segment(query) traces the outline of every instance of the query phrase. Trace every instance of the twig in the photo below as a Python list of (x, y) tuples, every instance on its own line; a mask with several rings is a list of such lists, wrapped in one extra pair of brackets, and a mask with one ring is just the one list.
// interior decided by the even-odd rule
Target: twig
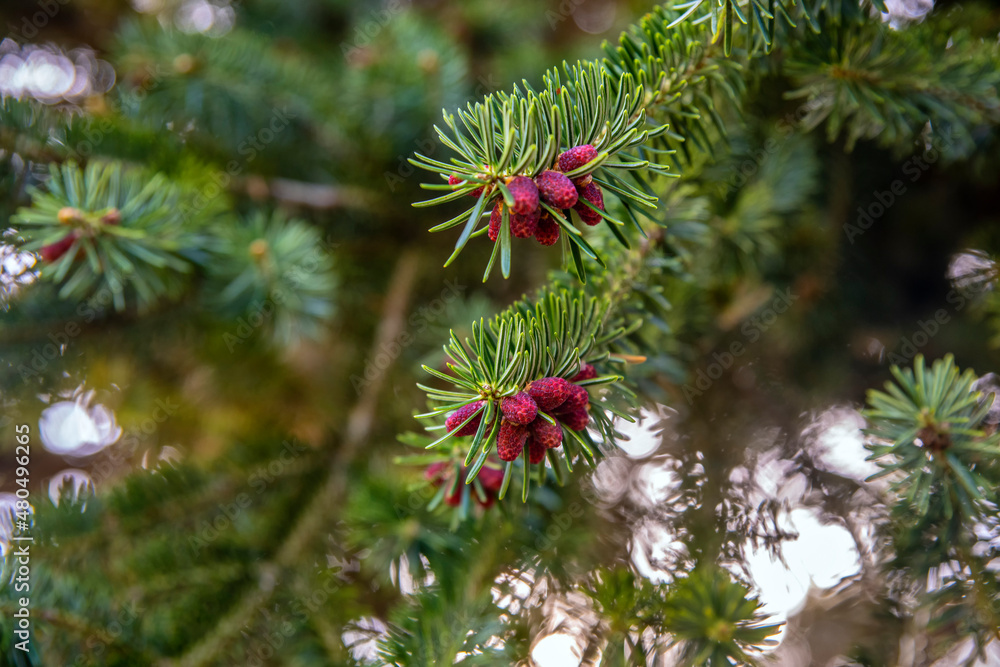
[(233, 188), (245, 191), (253, 196), (269, 196), (283, 203), (295, 205), (321, 210), (328, 210), (342, 208), (369, 208), (373, 202), (373, 198), (368, 191), (361, 188), (349, 186), (336, 186), (278, 178), (271, 179), (266, 181), (259, 177), (249, 177), (235, 184)]
[[(311, 541), (330, 521), (330, 507), (337, 507), (346, 485), (349, 463), (370, 433), (384, 376), (384, 373), (366, 386), (358, 402), (350, 411), (344, 437), (324, 484), (301, 514), (272, 560), (260, 566), (261, 582), (273, 582), (277, 574), (296, 563)], [(179, 667), (198, 667), (212, 663), (214, 659), (239, 632), (257, 610), (269, 602), (277, 587), (263, 584), (248, 591), (233, 606), (231, 612), (220, 620), (213, 630), (182, 656), (173, 661), (163, 661), (161, 665), (175, 665)], [(373, 347), (373, 354), (400, 334), (406, 321), (406, 310), (418, 270), (418, 255), (408, 250), (398, 261), (391, 279), (382, 319), (377, 330)]]

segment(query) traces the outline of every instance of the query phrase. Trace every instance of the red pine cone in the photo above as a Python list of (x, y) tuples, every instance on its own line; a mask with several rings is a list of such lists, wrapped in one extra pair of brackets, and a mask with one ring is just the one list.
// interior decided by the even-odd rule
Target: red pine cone
[(587, 206), (584, 202), (584, 200), (602, 211), (606, 211), (602, 191), (596, 183), (592, 182), (578, 189), (579, 196), (579, 200), (573, 208), (577, 211), (580, 217), (587, 225), (592, 226), (596, 225), (603, 219), (601, 215)]
[(536, 208), (533, 212), (526, 214), (513, 214), (510, 219), (511, 234), (516, 238), (529, 238), (535, 235), (539, 218), (539, 210)]
[[(438, 462), (429, 466), (425, 471), (424, 475), (426, 480), (437, 488), (447, 484), (449, 488), (444, 498), (445, 503), (453, 507), (460, 505), (463, 497), (465, 482), (469, 472), (469, 468), (463, 466), (460, 471), (457, 484), (452, 476), (455, 468), (454, 462)], [(502, 470), (488, 467), (483, 467), (476, 478), (479, 482), (486, 498), (482, 500), (474, 488), (469, 490), (472, 498), (482, 507), (488, 508), (493, 505), (496, 495), (502, 486), (504, 474)]]
[(572, 208), (578, 202), (578, 194), (572, 181), (562, 173), (551, 171), (545, 171), (536, 177), (535, 182), (542, 200), (554, 207), (560, 209)]
[(569, 395), (565, 402), (560, 405), (555, 409), (560, 415), (582, 409), (586, 409), (589, 403), (589, 395), (583, 387), (571, 384)]
[(516, 460), (523, 450), (529, 431), (526, 426), (515, 424), (504, 419), (501, 423), (497, 439), (497, 450), (500, 459), (504, 461), (512, 461)]
[(484, 466), (480, 471), (477, 477), (484, 489), (488, 493), (493, 492), (497, 492), (501, 489), (504, 475), (504, 471), (499, 469), (492, 468)]
[(488, 232), (488, 236), (491, 241), (496, 242), (500, 232), (502, 221), (502, 209), (503, 205), (502, 201), (496, 203), (492, 211), (489, 222)]
[(550, 246), (554, 244), (558, 241), (560, 234), (560, 227), (557, 223), (546, 210), (540, 217), (538, 221), (535, 236), (536, 240), (543, 246)]
[(77, 237), (75, 232), (67, 235), (57, 242), (44, 246), (39, 250), (39, 254), (44, 261), (51, 263), (56, 261), (60, 258), (71, 248)]
[[(450, 462), (438, 462), (429, 466), (425, 471), (424, 475), (426, 480), (436, 487), (447, 485), (450, 487), (453, 483), (451, 476), (454, 465)], [(444, 499), (446, 503), (451, 506), (457, 506), (461, 503), (462, 493), (462, 484), (458, 483), (454, 489), (447, 492)]]
[(527, 388), (527, 392), (532, 398), (540, 409), (548, 411), (553, 409), (560, 405), (568, 398), (571, 387), (570, 382), (560, 377), (546, 377), (531, 382)]
[(542, 462), (545, 457), (546, 447), (534, 438), (529, 435), (527, 443), (529, 453), (528, 457), (531, 464), (537, 464)]
[(514, 203), (512, 207), (513, 212), (522, 215), (527, 215), (536, 211), (539, 207), (539, 190), (535, 183), (529, 178), (524, 176), (515, 176), (506, 183), (507, 187), (514, 199)]
[(591, 364), (583, 363), (579, 372), (569, 380), (574, 383), (585, 380), (596, 378), (598, 374), (595, 368)]
[(547, 421), (539, 417), (530, 426), (532, 436), (534, 442), (542, 444), (546, 448), (556, 448), (561, 446), (563, 437), (562, 429), (556, 424), (551, 424)]
[(584, 144), (569, 149), (561, 154), (558, 158), (558, 166), (560, 171), (565, 172), (570, 172), (584, 165), (597, 158), (598, 153), (595, 147), (589, 144)]
[[(446, 421), (446, 428), (449, 433), (457, 428), (475, 412), (483, 406), (483, 401), (476, 401), (458, 409), (449, 416)], [(457, 436), (463, 436), (474, 435), (478, 429), (482, 419), (482, 412), (468, 424), (456, 433)]]
[(567, 413), (559, 413), (558, 418), (569, 428), (576, 431), (581, 431), (585, 429), (590, 419), (589, 414), (585, 409), (581, 408)]
[(521, 392), (513, 396), (502, 399), (501, 404), (501, 410), (505, 419), (515, 424), (522, 425), (530, 424), (536, 417), (538, 408), (535, 402), (527, 392)]
[(446, 462), (437, 462), (430, 465), (425, 471), (424, 475), (426, 480), (436, 486), (441, 484), (444, 480), (445, 476), (444, 473), (450, 464)]
[[(449, 177), (448, 181), (449, 185), (455, 186), (460, 185), (467, 182), (453, 173)], [(482, 193), (484, 189), (484, 186), (479, 186), (481, 187), (476, 188), (468, 193), (468, 196), (474, 197), (478, 198)]]

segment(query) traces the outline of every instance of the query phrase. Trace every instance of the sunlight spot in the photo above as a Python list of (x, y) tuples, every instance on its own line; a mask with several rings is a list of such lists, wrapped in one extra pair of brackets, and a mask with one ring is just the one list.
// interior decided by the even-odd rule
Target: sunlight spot
[(531, 653), (532, 660), (537, 667), (578, 667), (582, 657), (579, 652), (578, 641), (570, 635), (559, 633), (546, 636), (537, 642)]

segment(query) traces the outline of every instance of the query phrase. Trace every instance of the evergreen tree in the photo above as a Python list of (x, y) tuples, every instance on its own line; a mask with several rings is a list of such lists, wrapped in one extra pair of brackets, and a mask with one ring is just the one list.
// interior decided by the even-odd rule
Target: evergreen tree
[[(880, 0), (695, 0), (652, 6), (632, 1), (391, 2), (174, 0), (122, 3), (17, 0), (0, 11), (10, 32), (0, 46), (0, 213), (9, 221), (3, 251), (0, 384), (4, 405), (0, 517), (5, 584), (0, 591), (0, 664), (7, 665), (868, 665), (997, 664), (1000, 659), (1000, 408), (994, 405), (1000, 321), (995, 214), (1000, 12), (977, 3), (924, 6)], [(809, 581), (783, 605), (775, 592), (799, 574)]]

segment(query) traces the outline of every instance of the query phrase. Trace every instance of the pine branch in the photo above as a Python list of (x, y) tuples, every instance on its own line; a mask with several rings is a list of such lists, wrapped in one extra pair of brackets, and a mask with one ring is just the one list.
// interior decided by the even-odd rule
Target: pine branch
[(277, 53), (272, 42), (263, 37), (236, 30), (221, 39), (197, 33), (185, 33), (163, 27), (153, 22), (132, 21), (119, 30), (116, 59), (121, 75), (120, 108), (123, 115), (157, 131), (165, 127), (196, 134), (205, 143), (213, 142), (228, 155), (245, 155), (248, 150), (247, 140), (266, 127), (271, 134), (267, 144), (288, 147), (310, 127), (318, 127), (317, 107), (332, 107), (333, 98), (324, 99), (330, 90), (314, 84), (323, 79), (308, 63)]
[(180, 192), (169, 185), (164, 177), (122, 172), (120, 166), (91, 163), (85, 171), (71, 162), (62, 167), (52, 166), (45, 190), (33, 189), (33, 207), (21, 209), (11, 222), (21, 227), (24, 250), (38, 252), (45, 264), (40, 273), (42, 279), (61, 283), (60, 298), (83, 301), (99, 290), (108, 290), (118, 311), (125, 310), (127, 301), (135, 300), (140, 310), (147, 310), (163, 299), (177, 298), (183, 288), (183, 275), (192, 273), (193, 265), (182, 253), (198, 247), (195, 227), (180, 217)]
[(983, 421), (994, 399), (992, 395), (984, 399), (972, 388), (976, 375), (970, 370), (960, 374), (951, 355), (935, 362), (931, 369), (926, 369), (923, 356), (918, 354), (912, 370), (892, 367), (897, 383), (886, 383), (886, 392), (871, 390), (867, 399), (872, 408), (865, 413), (871, 424), (868, 432), (875, 438), (868, 446), (874, 459), (882, 469), (873, 479), (899, 472), (903, 477), (894, 484), (894, 488), (919, 516), (927, 516), (933, 506), (938, 507), (946, 519), (964, 523), (977, 521), (998, 502), (997, 489), (1000, 485), (996, 466), (979, 464), (983, 457), (1000, 457), (1000, 435), (983, 431)]
[(801, 48), (794, 48), (787, 69), (797, 88), (786, 95), (789, 99), (805, 99), (806, 116), (801, 120), (806, 131), (826, 122), (828, 137), (832, 140), (845, 130), (848, 150), (860, 139), (876, 139), (883, 145), (910, 148), (912, 140), (928, 125), (950, 158), (968, 154), (975, 142), (972, 135), (977, 126), (1000, 124), (1000, 75), (996, 67), (1000, 47), (975, 38), (966, 29), (942, 32), (933, 20), (901, 31), (890, 31), (870, 22), (857, 26), (837, 26), (803, 42)]
[[(693, 161), (699, 153), (711, 154), (726, 135), (726, 124), (716, 107), (725, 98), (738, 110), (752, 65), (760, 61), (755, 47), (747, 48), (747, 68), (724, 56), (731, 53), (733, 18), (774, 36), (774, 11), (786, 11), (779, 2), (767, 8), (753, 1), (754, 20), (748, 21), (737, 4), (722, 0), (718, 4), (699, 1), (659, 7), (620, 39), (604, 61), (583, 62), (546, 73), (540, 94), (528, 85), (491, 96), (459, 112), (460, 124), (446, 112), (445, 121), (452, 134), (435, 127), (443, 144), (459, 155), (448, 163), (418, 155), (410, 161), (449, 182), (423, 186), (448, 193), (417, 205), (444, 204), (472, 194), (477, 201), (462, 213), (430, 230), (440, 231), (463, 226), (448, 266), (471, 238), (487, 233), (496, 246), (483, 280), (499, 255), (503, 275), (508, 278), (513, 237), (562, 238), (563, 257), (572, 258), (577, 277), (586, 281), (585, 256), (605, 267), (599, 252), (575, 229), (572, 215), (591, 226), (602, 222), (624, 246), (629, 243), (622, 231), (630, 225), (643, 234), (638, 218), (657, 206), (657, 198), (645, 175), (673, 175), (658, 157), (669, 155), (677, 167)], [(818, 36), (795, 26), (789, 15), (789, 28), (780, 34), (789, 61), (788, 71), (801, 87), (788, 96), (808, 98), (805, 130), (826, 121), (831, 139), (847, 127), (849, 148), (859, 138), (873, 138), (912, 151), (911, 141), (930, 120), (936, 131), (968, 146), (972, 124), (1000, 121), (1000, 99), (997, 95), (996, 46), (976, 42), (963, 32), (934, 37), (930, 27), (890, 34), (862, 14), (865, 4), (824, 2), (798, 6)], [(568, 206), (542, 195), (541, 218), (536, 224), (530, 205), (516, 199), (509, 189), (546, 172), (564, 170), (584, 201)], [(597, 192), (618, 198), (624, 217), (585, 190), (596, 184)], [(586, 165), (568, 157), (562, 165), (556, 158), (587, 147)], [(478, 226), (488, 214), (489, 228)], [(931, 55), (920, 46), (933, 43)], [(764, 40), (767, 52), (776, 42)]]
[[(710, 119), (716, 129), (725, 132), (710, 95), (717, 90), (726, 91), (734, 100), (742, 85), (735, 63), (720, 60), (703, 44), (709, 41), (706, 28), (700, 25), (667, 30), (673, 10), (659, 7), (654, 15), (647, 16), (633, 32), (624, 34), (617, 49), (606, 47), (608, 58), (600, 62), (582, 62), (546, 73), (542, 92), (537, 92), (526, 82), (510, 94), (500, 93), (461, 111), (462, 127), (446, 112), (445, 120), (454, 138), (435, 128), (443, 143), (461, 156), (448, 164), (418, 155), (410, 162), (449, 180), (448, 185), (424, 185), (429, 189), (453, 191), (449, 194), (418, 204), (422, 206), (452, 201), (466, 193), (478, 196), (476, 206), (431, 230), (440, 231), (465, 224), (449, 264), (474, 234), (480, 218), (494, 203), (492, 216), (504, 219), (497, 227), (494, 259), (499, 251), (503, 275), (509, 276), (511, 245), (508, 209), (516, 203), (508, 187), (517, 177), (528, 179), (563, 168), (557, 159), (572, 147), (589, 146), (588, 161), (565, 171), (581, 193), (591, 182), (620, 199), (627, 219), (617, 219), (605, 209), (581, 204), (574, 207), (592, 225), (603, 220), (625, 246), (628, 240), (614, 227), (634, 226), (643, 234), (638, 218), (641, 209), (656, 207), (656, 198), (639, 173), (669, 174), (667, 166), (657, 162), (656, 154), (673, 155), (676, 144), (688, 138), (704, 149), (712, 143), (706, 123)], [(603, 262), (572, 225), (570, 210), (559, 211), (547, 208), (562, 232), (564, 254), (572, 255), (578, 276), (584, 280), (583, 255)], [(688, 136), (668, 132), (668, 125), (647, 123), (646, 117), (654, 111), (689, 131)], [(492, 259), (483, 280), (489, 276)]]
[[(615, 386), (624, 378), (605, 371), (610, 360), (608, 346), (627, 332), (624, 327), (604, 327), (610, 302), (586, 297), (579, 291), (541, 292), (534, 303), (520, 300), (489, 323), (473, 323), (473, 336), (462, 343), (452, 331), (450, 343), (444, 347), (449, 375), (424, 365), (425, 372), (454, 386), (447, 389), (417, 385), (426, 391), (431, 410), (417, 418), (432, 420), (428, 432), (445, 431), (429, 443), (415, 441), (428, 449), (442, 447), (441, 464), (451, 464), (461, 446), (452, 439), (473, 434), (462, 466), (470, 469), (455, 481), (471, 484), (495, 450), (503, 462), (504, 477), (497, 490), (501, 499), (506, 495), (517, 462), (521, 469), (522, 500), (528, 500), (532, 465), (541, 481), (545, 480), (547, 458), (558, 481), (573, 470), (573, 462), (582, 459), (592, 466), (601, 449), (585, 427), (592, 422), (605, 443), (613, 443), (618, 435), (612, 417), (633, 418), (616, 408), (608, 395), (603, 401), (594, 399), (586, 390), (591, 387), (623, 392)], [(521, 409), (532, 411), (530, 415), (513, 417)], [(440, 422), (445, 413), (452, 413), (443, 426)], [(520, 438), (520, 445), (509, 443), (510, 438)], [(562, 456), (551, 450), (562, 447)]]
[(300, 220), (287, 220), (280, 214), (267, 215), (259, 213), (249, 219), (221, 226), (205, 265), (208, 278), (207, 299), (210, 310), (233, 317), (264, 312), (273, 313), (267, 325), (278, 344), (287, 347), (304, 338), (318, 339), (336, 311), (332, 298), (337, 286), (331, 258), (322, 248), (322, 238), (316, 228)]

